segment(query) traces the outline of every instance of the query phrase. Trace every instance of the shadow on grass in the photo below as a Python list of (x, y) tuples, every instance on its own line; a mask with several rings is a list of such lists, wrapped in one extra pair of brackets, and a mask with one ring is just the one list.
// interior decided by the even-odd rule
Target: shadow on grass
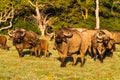
[[(64, 62), (65, 66), (68, 62), (73, 62), (73, 58), (71, 56), (67, 56), (69, 57), (66, 57)], [(77, 65), (79, 62), (81, 65), (81, 59), (82, 58), (78, 57), (75, 65)], [(56, 59), (59, 60), (61, 63), (61, 58), (59, 57)], [(84, 63), (85, 65), (86, 60), (85, 58)], [(74, 66), (74, 65), (73, 64), (73, 66)]]
[[(23, 56), (24, 54), (23, 58), (25, 55), (30, 55), (30, 51), (28, 50), (24, 51), (23, 52)], [(40, 53), (40, 56), (44, 56), (44, 52), (42, 50)], [(53, 54), (50, 52), (48, 52), (48, 56), (46, 57), (49, 57)], [(31, 56), (35, 56), (35, 55), (34, 51)]]

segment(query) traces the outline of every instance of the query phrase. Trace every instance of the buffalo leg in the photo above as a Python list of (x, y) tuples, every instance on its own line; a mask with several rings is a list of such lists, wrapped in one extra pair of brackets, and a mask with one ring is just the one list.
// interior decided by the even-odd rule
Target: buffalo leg
[(35, 52), (37, 57), (41, 57), (41, 49), (37, 50), (39, 51), (35, 50), (37, 51)]
[(111, 54), (109, 55), (112, 59), (114, 49), (110, 49), (107, 51)]
[(103, 53), (100, 57), (100, 60), (102, 64), (103, 62)]
[(45, 57), (48, 57), (48, 53), (46, 48), (44, 51)]
[(101, 63), (103, 63), (104, 54), (106, 49), (105, 48), (101, 50)]
[(110, 56), (112, 59), (113, 53), (113, 51), (110, 51)]
[(31, 48), (30, 51), (30, 55), (31, 57), (34, 51), (34, 48)]
[(99, 51), (100, 56), (100, 60), (102, 64), (103, 62), (103, 53)]
[(76, 65), (77, 58), (77, 54), (72, 54), (73, 60), (73, 64), (71, 65)]
[(89, 47), (88, 50), (91, 57), (92, 59), (93, 57), (93, 53), (92, 55), (91, 47)]
[(23, 57), (24, 56), (22, 52), (23, 50), (22, 49), (18, 49), (19, 57)]
[(94, 47), (93, 49), (94, 59), (94, 61), (96, 61), (97, 55), (97, 51)]
[(83, 67), (84, 63), (84, 55), (85, 54), (81, 53), (81, 67)]
[(65, 61), (66, 55), (61, 53), (60, 52), (60, 57), (61, 63), (60, 67), (66, 67), (66, 65)]
[(61, 63), (60, 67), (66, 67), (65, 61), (65, 57), (61, 57)]

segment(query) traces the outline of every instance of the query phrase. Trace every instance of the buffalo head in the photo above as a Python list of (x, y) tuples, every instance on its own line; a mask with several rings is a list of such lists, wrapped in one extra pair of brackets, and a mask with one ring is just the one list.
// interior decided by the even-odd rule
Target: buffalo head
[(21, 43), (23, 40), (23, 38), (25, 34), (25, 30), (21, 28), (17, 28), (14, 30), (10, 30), (9, 29), (8, 34), (10, 37), (11, 38), (13, 39), (13, 44), (16, 43)]
[(98, 31), (96, 35), (97, 37), (97, 42), (102, 42), (104, 44), (108, 44), (109, 40), (110, 42), (110, 37), (103, 31), (102, 30)]
[(71, 30), (66, 28), (62, 28), (64, 29), (61, 29), (55, 32), (55, 36), (56, 34), (55, 38), (55, 42), (58, 43), (66, 42), (67, 40), (67, 38), (71, 38), (73, 35), (71, 32)]
[(18, 29), (14, 31), (16, 32), (15, 33), (14, 40), (15, 42), (20, 43), (22, 42), (25, 35), (25, 30), (23, 29)]

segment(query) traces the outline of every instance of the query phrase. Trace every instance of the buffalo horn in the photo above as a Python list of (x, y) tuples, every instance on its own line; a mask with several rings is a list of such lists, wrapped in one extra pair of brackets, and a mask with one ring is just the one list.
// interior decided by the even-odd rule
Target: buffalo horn
[(99, 35), (100, 31), (99, 33), (98, 31), (97, 36), (98, 39), (103, 39), (101, 38), (105, 37), (105, 34)]
[(99, 36), (99, 33), (97, 33), (97, 37), (98, 39), (102, 39), (102, 36)]
[(63, 33), (63, 35), (69, 38), (70, 38), (74, 35), (70, 32), (68, 33)]
[(23, 33), (22, 32), (21, 36), (24, 36), (26, 32), (24, 30)]
[(8, 30), (8, 35), (12, 37), (14, 36), (15, 31), (13, 30)]

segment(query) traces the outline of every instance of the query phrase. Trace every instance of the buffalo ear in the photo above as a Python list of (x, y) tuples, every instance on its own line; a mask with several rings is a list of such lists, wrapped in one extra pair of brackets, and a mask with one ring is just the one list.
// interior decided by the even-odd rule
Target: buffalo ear
[(64, 42), (67, 42), (67, 38), (65, 36), (63, 39)]

